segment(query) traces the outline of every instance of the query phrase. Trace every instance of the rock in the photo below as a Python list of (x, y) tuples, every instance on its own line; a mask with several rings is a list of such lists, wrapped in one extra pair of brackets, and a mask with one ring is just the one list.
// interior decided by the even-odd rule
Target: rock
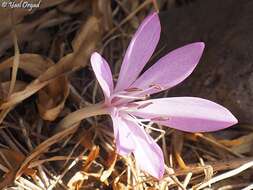
[(253, 1), (249, 0), (198, 0), (180, 8), (173, 8), (160, 14), (162, 26), (162, 35), (158, 49), (163, 49), (157, 57), (160, 57), (171, 50), (191, 42), (204, 41), (206, 46), (202, 59), (193, 74), (181, 84), (169, 91), (169, 96), (196, 96), (212, 100), (225, 106), (235, 114), (241, 123), (253, 123), (253, 31)]
[[(243, 123), (253, 123), (253, 29), (253, 0), (193, 0), (188, 3), (180, 7), (174, 7), (160, 14), (162, 26), (162, 35), (158, 49), (163, 49), (156, 57), (157, 59), (169, 51), (188, 43), (199, 41), (204, 41), (206, 44), (205, 52), (197, 68), (189, 78), (181, 84), (170, 90), (169, 96), (196, 96), (206, 98), (217, 102), (229, 108), (239, 119)], [(0, 45), (0, 54), (5, 52), (7, 48), (11, 47), (13, 42), (9, 32), (10, 28), (9, 20), (4, 19), (0, 19), (0, 23), (4, 26), (0, 31), (0, 37), (2, 41), (2, 45)], [(22, 40), (29, 36), (26, 30), (33, 31), (27, 27), (21, 27), (23, 32), (22, 34), (26, 34)], [(17, 23), (22, 21), (25, 13), (20, 13), (16, 19)], [(7, 13), (2, 11), (2, 15), (6, 17)], [(56, 1), (61, 3), (63, 0)]]

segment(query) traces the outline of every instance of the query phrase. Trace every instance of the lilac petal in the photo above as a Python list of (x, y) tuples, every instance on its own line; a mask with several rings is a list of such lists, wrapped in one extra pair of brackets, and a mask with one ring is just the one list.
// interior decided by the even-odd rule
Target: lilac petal
[(169, 53), (163, 57), (149, 69), (140, 76), (131, 86), (133, 88), (147, 89), (152, 86), (156, 87), (145, 93), (152, 94), (172, 87), (180, 83), (191, 74), (198, 63), (200, 59), (204, 49), (204, 43), (200, 42), (192, 43), (177, 49)]
[(92, 68), (100, 85), (102, 89), (106, 100), (108, 100), (113, 90), (113, 83), (112, 74), (109, 66), (105, 59), (98, 53), (96, 52), (92, 54), (91, 58), (91, 62)]
[(162, 151), (156, 142), (145, 132), (144, 128), (138, 125), (132, 121), (126, 120), (126, 122), (129, 128), (132, 132), (133, 137), (135, 144), (135, 148), (133, 152), (138, 166), (140, 169), (148, 173), (154, 177), (158, 179), (162, 179), (164, 172), (164, 162), (163, 153)]
[(171, 98), (164, 98), (145, 101), (137, 102), (140, 105), (138, 109), (132, 113), (137, 116), (150, 119), (157, 123), (174, 128), (180, 130), (190, 132), (207, 132), (214, 131), (226, 128), (235, 124), (238, 122), (231, 112), (224, 107), (218, 104), (211, 101), (199, 98), (193, 97), (175, 97)]
[(153, 14), (147, 17), (142, 23), (135, 34), (130, 43), (127, 50), (121, 67), (119, 76), (115, 91), (119, 91), (124, 89), (130, 86), (136, 79), (150, 58), (154, 51), (159, 40), (161, 28), (159, 18), (157, 13), (153, 13)]
[(111, 116), (113, 123), (114, 134), (116, 145), (118, 155), (119, 154), (123, 156), (125, 156), (132, 152), (135, 148), (135, 143), (132, 136), (132, 132), (128, 125), (127, 124), (121, 117), (117, 116), (112, 116), (111, 114)]

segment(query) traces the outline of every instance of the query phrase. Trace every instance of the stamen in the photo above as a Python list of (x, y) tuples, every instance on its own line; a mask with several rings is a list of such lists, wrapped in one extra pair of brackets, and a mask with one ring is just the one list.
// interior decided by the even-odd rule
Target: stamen
[(161, 85), (157, 84), (152, 84), (148, 86), (151, 88), (153, 88), (159, 90), (164, 90), (164, 89)]
[(140, 119), (138, 118), (133, 115), (129, 114), (130, 117), (126, 118), (129, 120), (134, 122), (143, 127), (147, 127), (147, 125), (141, 122), (150, 122), (150, 120), (145, 120), (147, 119), (143, 120), (145, 119)]
[(137, 107), (137, 109), (142, 109), (154, 103), (150, 102), (149, 102), (144, 104), (143, 104)]
[(159, 132), (164, 135), (165, 134), (165, 130), (155, 128), (155, 127), (150, 126), (146, 126), (146, 128), (151, 129), (151, 130)]
[(154, 131), (160, 132), (162, 134), (159, 136), (163, 136), (165, 134), (165, 130), (159, 129), (152, 127), (152, 123), (150, 124), (145, 124), (141, 122), (153, 122), (148, 119), (140, 119), (134, 116), (135, 115), (130, 115), (131, 117), (129, 118), (132, 118), (128, 120), (132, 121), (137, 122), (139, 125), (148, 129), (150, 129)]
[[(159, 90), (163, 90), (163, 88), (158, 84), (152, 84), (148, 86), (150, 87), (144, 90), (137, 87), (134, 87), (128, 88), (122, 91), (116, 93), (111, 96), (111, 102), (119, 104), (124, 102), (124, 100), (120, 100), (116, 99), (116, 97), (119, 98), (133, 100), (145, 100), (150, 97), (150, 94), (148, 92), (153, 89)], [(139, 109), (143, 108), (142, 107), (141, 105)]]
[(142, 89), (135, 87), (131, 87), (133, 88), (128, 88), (123, 91), (129, 92), (133, 92), (144, 91)]
[[(152, 120), (148, 119), (142, 119), (138, 118), (138, 121), (143, 122), (150, 122)], [(136, 117), (136, 119), (137, 119), (137, 118)], [(142, 124), (143, 124), (143, 123), (142, 122)]]
[(155, 117), (150, 119), (152, 120), (150, 121), (168, 121), (170, 119), (167, 117)]
[(136, 100), (137, 99), (146, 100), (147, 98), (146, 94), (145, 96), (136, 96), (122, 95), (119, 94), (114, 96), (117, 97), (125, 99), (132, 99)]
[[(152, 84), (148, 86), (150, 87), (144, 90), (132, 91), (133, 92), (137, 92), (132, 94), (132, 95), (136, 96), (144, 94), (147, 92), (148, 92), (153, 89), (159, 90), (163, 90), (164, 89), (161, 85), (157, 84)], [(145, 95), (149, 97), (150, 95), (151, 94), (147, 94)]]

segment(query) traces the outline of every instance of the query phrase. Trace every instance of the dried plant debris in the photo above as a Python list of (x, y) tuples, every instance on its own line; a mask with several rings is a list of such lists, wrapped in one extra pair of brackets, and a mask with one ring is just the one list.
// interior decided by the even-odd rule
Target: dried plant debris
[[(0, 189), (55, 190), (111, 189), (116, 190), (138, 189), (136, 190), (199, 189), (252, 189), (253, 145), (253, 124), (237, 124), (237, 127), (213, 133), (188, 133), (175, 130), (153, 122), (154, 121), (164, 121), (164, 117), (154, 118), (150, 122), (146, 121), (146, 131), (163, 150), (165, 175), (159, 180), (139, 169), (135, 158), (132, 154), (123, 156), (117, 153), (111, 119), (107, 116), (103, 115), (106, 111), (100, 102), (104, 97), (90, 65), (90, 58), (93, 52), (99, 52), (107, 59), (113, 74), (112, 80), (116, 82), (124, 54), (132, 36), (141, 22), (146, 16), (155, 11), (176, 10), (180, 8), (194, 5), (199, 0), (153, 0), (133, 1), (117, 0), (113, 1), (105, 0), (43, 0), (38, 8), (28, 9), (5, 7), (0, 8), (0, 130)], [(154, 55), (151, 59), (150, 64), (158, 58), (159, 52), (164, 50), (163, 43), (159, 44)], [(139, 105), (135, 103), (129, 103), (128, 108), (134, 108), (145, 109), (153, 103)], [(133, 94), (138, 93), (143, 89), (133, 88), (126, 89), (125, 94)], [(154, 84), (149, 88), (161, 91), (161, 86)], [(157, 95), (160, 97), (167, 96), (167, 91)], [(95, 111), (100, 114), (92, 118)], [(39, 3), (36, 1), (28, 0), (29, 3)], [(0, 4), (4, 2), (11, 2), (8, 0), (1, 0)]]

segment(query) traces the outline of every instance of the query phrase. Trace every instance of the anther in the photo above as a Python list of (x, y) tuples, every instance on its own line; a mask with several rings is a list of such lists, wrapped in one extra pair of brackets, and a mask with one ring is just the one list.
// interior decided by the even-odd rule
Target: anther
[(152, 84), (148, 86), (151, 88), (153, 88), (159, 90), (163, 90), (164, 89), (161, 85), (157, 84)]
[(144, 91), (142, 89), (134, 87), (130, 88), (128, 88), (123, 91), (129, 92), (133, 92)]
[(168, 121), (170, 119), (167, 117), (155, 117), (150, 119), (152, 120), (150, 121)]
[(145, 108), (150, 105), (154, 103), (151, 102), (150, 102), (143, 104), (138, 107), (137, 108), (137, 109), (141, 109)]

